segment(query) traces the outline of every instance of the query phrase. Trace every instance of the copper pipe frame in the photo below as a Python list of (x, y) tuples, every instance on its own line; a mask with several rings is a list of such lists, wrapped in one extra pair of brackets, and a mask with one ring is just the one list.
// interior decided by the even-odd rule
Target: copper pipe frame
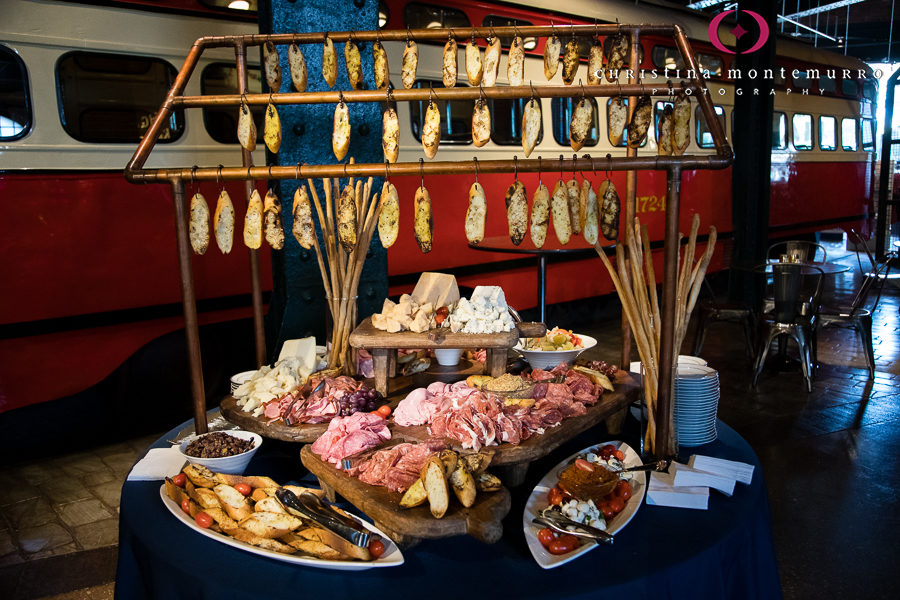
[[(672, 37), (693, 75), (690, 85), (679, 88), (696, 92), (697, 99), (712, 134), (716, 155), (645, 158), (637, 157), (637, 149), (628, 148), (626, 157), (611, 157), (605, 166), (608, 170), (629, 170), (626, 186), (626, 226), (633, 226), (637, 169), (667, 170), (667, 194), (661, 347), (657, 415), (657, 455), (669, 454), (674, 361), (674, 288), (677, 276), (677, 235), (680, 206), (680, 182), (683, 169), (722, 169), (732, 164), (733, 154), (717, 118), (684, 31), (680, 26), (616, 25), (611, 24), (550, 27), (461, 28), (444, 29), (203, 37), (194, 43), (176, 80), (125, 170), (126, 179), (134, 183), (170, 183), (174, 190), (182, 292), (191, 368), (196, 431), (206, 431), (205, 408), (196, 309), (189, 253), (182, 256), (188, 245), (183, 179), (193, 176), (195, 181), (246, 180), (248, 197), (255, 179), (301, 179), (306, 177), (379, 176), (386, 172), (382, 164), (253, 167), (249, 153), (242, 150), (242, 168), (166, 169), (142, 169), (174, 108), (239, 104), (240, 95), (200, 98), (181, 95), (205, 48), (235, 47), (241, 93), (246, 91), (246, 48), (270, 41), (277, 44), (300, 43), (321, 43), (327, 37), (338, 43), (352, 38), (359, 41), (444, 41), (449, 36), (458, 40), (499, 35), (543, 36), (563, 33), (586, 36), (631, 33), (630, 64), (637, 64), (640, 33)], [(475, 161), (460, 162), (400, 163), (390, 166), (391, 176), (475, 173)], [(254, 317), (258, 365), (264, 360), (264, 339), (258, 259), (251, 254), (251, 274), (254, 291)], [(297, 94), (252, 95), (252, 103), (333, 103), (339, 100), (341, 93), (321, 92), (313, 95)], [(538, 172), (540, 164), (537, 160), (509, 161), (479, 161), (479, 172)], [(595, 96), (629, 95), (629, 111), (633, 110), (637, 95), (647, 95), (647, 86), (633, 84), (624, 86), (588, 86)], [(539, 86), (540, 97), (576, 97), (582, 93), (582, 86)], [(485, 89), (487, 97), (522, 98), (532, 95), (530, 86)], [(452, 88), (438, 92), (446, 100), (480, 97), (480, 88)], [(345, 101), (382, 101), (382, 92), (347, 91), (344, 96)], [(425, 100), (430, 90), (397, 90), (393, 94), (396, 101)], [(573, 170), (595, 170), (595, 159), (568, 159), (563, 164)], [(640, 70), (625, 71), (632, 81)]]

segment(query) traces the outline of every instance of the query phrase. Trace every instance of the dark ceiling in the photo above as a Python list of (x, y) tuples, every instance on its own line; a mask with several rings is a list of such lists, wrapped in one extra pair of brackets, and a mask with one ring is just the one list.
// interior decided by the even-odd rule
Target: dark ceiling
[[(805, 26), (837, 40), (833, 41), (797, 25), (779, 20), (777, 27), (779, 32), (827, 49), (855, 56), (867, 62), (900, 62), (900, 0), (774, 0), (778, 14), (789, 18)], [(702, 9), (704, 13), (711, 15), (735, 8), (735, 0), (724, 0)], [(672, 0), (672, 4), (686, 6), (702, 0)], [(751, 9), (753, 2), (739, 3), (739, 7)], [(813, 14), (801, 15), (817, 9), (827, 9)]]

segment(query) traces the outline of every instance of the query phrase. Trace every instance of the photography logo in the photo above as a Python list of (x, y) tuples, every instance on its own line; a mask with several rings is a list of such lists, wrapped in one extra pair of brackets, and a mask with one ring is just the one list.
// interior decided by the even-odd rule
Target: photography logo
[[(713, 18), (709, 26), (708, 33), (710, 41), (716, 48), (725, 53), (732, 54), (736, 54), (736, 52), (727, 48), (720, 39), (718, 33), (719, 24), (729, 15), (736, 12), (735, 10), (728, 10), (720, 13)], [(748, 50), (739, 52), (742, 54), (747, 54), (752, 53), (760, 49), (768, 39), (769, 35), (769, 26), (763, 17), (759, 14), (753, 11), (747, 10), (742, 10), (741, 13), (751, 16), (757, 23), (759, 30), (759, 38)], [(750, 32), (738, 24), (730, 32), (738, 39)]]

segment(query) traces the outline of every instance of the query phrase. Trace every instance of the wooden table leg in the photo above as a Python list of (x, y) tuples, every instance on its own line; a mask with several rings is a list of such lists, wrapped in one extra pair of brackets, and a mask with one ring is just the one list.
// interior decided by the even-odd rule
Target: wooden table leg
[(498, 377), (502, 375), (506, 372), (507, 356), (508, 352), (506, 348), (501, 348), (499, 349), (486, 349), (486, 356), (485, 369), (491, 377)]
[(321, 488), (327, 500), (335, 504), (337, 496), (335, 488), (320, 479), (319, 482)]
[(390, 355), (393, 351), (389, 349), (381, 348), (376, 348), (371, 350), (373, 358), (373, 365), (375, 384), (375, 389), (384, 396), (387, 397), (388, 393), (388, 382)]
[(502, 466), (490, 469), (497, 471), (502, 482), (507, 488), (519, 486), (524, 482), (529, 464), (528, 462), (521, 463)]
[(397, 377), (398, 349), (392, 349), (388, 351), (388, 373), (389, 377)]

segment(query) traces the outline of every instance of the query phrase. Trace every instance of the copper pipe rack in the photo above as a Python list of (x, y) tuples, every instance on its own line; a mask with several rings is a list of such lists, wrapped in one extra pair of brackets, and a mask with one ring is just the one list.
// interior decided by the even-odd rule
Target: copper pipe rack
[[(727, 168), (734, 158), (716, 114), (685, 32), (678, 25), (635, 25), (599, 24), (593, 25), (502, 27), (478, 27), (373, 31), (316, 32), (310, 33), (201, 37), (194, 44), (156, 116), (125, 169), (125, 176), (132, 183), (168, 183), (173, 189), (180, 274), (189, 353), (196, 432), (206, 432), (205, 403), (190, 248), (188, 241), (184, 195), (186, 181), (245, 181), (248, 197), (255, 181), (332, 177), (413, 176), (488, 173), (537, 172), (553, 158), (521, 160), (448, 161), (354, 164), (253, 166), (250, 152), (241, 149), (241, 166), (149, 169), (143, 168), (174, 109), (239, 105), (242, 100), (251, 105), (275, 104), (286, 105), (397, 101), (452, 100), (540, 98), (562, 98), (628, 96), (630, 117), (639, 95), (669, 96), (683, 89), (696, 97), (713, 139), (716, 154), (654, 157), (639, 157), (637, 148), (628, 148), (625, 156), (585, 156), (559, 159), (561, 168), (573, 171), (627, 171), (624, 218), (627, 226), (633, 225), (637, 170), (666, 170), (667, 186), (661, 341), (655, 439), (658, 455), (671, 454), (669, 425), (673, 405), (674, 325), (681, 177), (683, 170)], [(465, 87), (438, 89), (357, 90), (293, 93), (247, 94), (247, 49), (269, 42), (276, 44), (321, 44), (327, 37), (334, 42), (408, 41), (427, 42), (515, 36), (606, 36), (622, 32), (630, 35), (629, 65), (638, 64), (641, 35), (673, 38), (690, 75), (686, 84), (642, 85), (639, 70), (623, 69), (628, 84)], [(238, 73), (238, 94), (188, 97), (182, 94), (205, 49), (233, 47)], [(254, 311), (254, 326), (258, 365), (266, 361), (258, 251), (250, 250)], [(627, 327), (625, 345), (631, 345)]]

